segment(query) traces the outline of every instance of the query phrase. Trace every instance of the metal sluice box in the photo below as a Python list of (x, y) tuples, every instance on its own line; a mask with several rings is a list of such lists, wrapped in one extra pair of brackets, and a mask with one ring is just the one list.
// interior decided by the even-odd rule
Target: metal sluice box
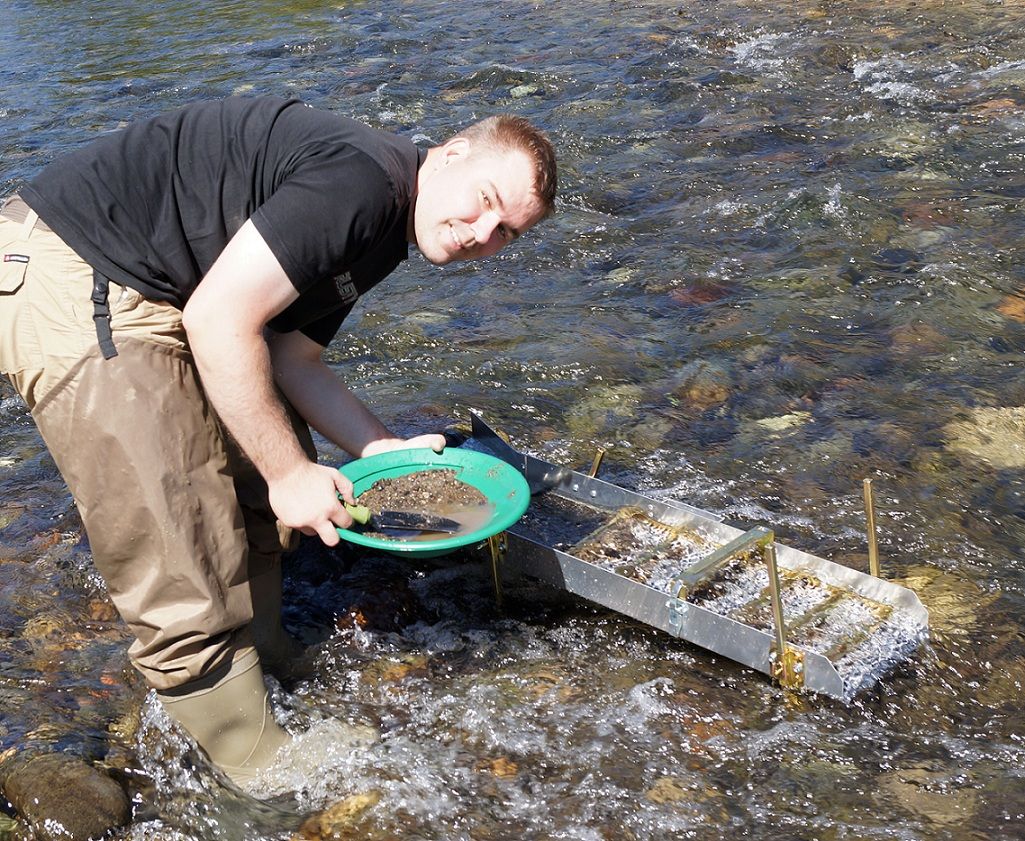
[(497, 588), (502, 577), (528, 576), (627, 616), (767, 674), (787, 688), (812, 690), (847, 702), (913, 653), (928, 634), (928, 613), (914, 592), (904, 587), (775, 542), (772, 530), (761, 526), (745, 531), (729, 526), (712, 513), (678, 502), (660, 501), (515, 450), (477, 414), (473, 414), (470, 444), (502, 459), (523, 473), (533, 495), (525, 516), (492, 542)]

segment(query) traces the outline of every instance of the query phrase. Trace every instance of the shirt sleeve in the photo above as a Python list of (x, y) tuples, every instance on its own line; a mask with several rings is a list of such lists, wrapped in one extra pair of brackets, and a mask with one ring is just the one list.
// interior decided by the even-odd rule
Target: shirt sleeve
[(343, 321), (352, 309), (354, 305), (347, 305), (319, 319), (300, 328), (300, 332), (308, 338), (325, 348), (329, 345), (340, 328)]
[(339, 274), (375, 247), (395, 223), (397, 204), (390, 181), (379, 165), (363, 152), (350, 146), (325, 145), (306, 156), (273, 193), (252, 215), (252, 221), (297, 290), (302, 293), (322, 279)]
[(320, 284), (311, 291), (303, 295), (268, 322), (268, 327), (278, 333), (284, 333), (298, 330), (311, 339), (326, 348), (345, 318), (354, 307), (356, 301), (341, 303), (326, 293), (325, 284)]

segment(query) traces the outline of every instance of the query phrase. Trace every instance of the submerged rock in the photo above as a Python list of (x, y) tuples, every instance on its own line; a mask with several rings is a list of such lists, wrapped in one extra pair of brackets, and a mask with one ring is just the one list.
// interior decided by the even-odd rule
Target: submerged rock
[(998, 598), (998, 593), (986, 593), (973, 582), (957, 575), (953, 575), (933, 566), (919, 564), (909, 568), (904, 578), (895, 581), (915, 591), (928, 611), (930, 635), (936, 638), (965, 637), (978, 624), (980, 615)]
[(1002, 315), (1012, 320), (1025, 323), (1025, 298), (1020, 295), (1010, 295), (1004, 297), (996, 309)]
[(891, 347), (894, 353), (904, 357), (913, 356), (935, 354), (943, 352), (947, 342), (946, 338), (940, 331), (925, 322), (918, 322), (896, 326), (890, 331)]
[(660, 777), (644, 795), (647, 799), (655, 803), (660, 804), (677, 802), (689, 799), (689, 793), (684, 785), (678, 778), (668, 777)]
[(727, 401), (732, 391), (732, 378), (724, 366), (705, 361), (696, 361), (683, 366), (677, 377), (677, 383), (672, 390), (672, 395), (690, 408), (704, 410), (723, 403)]
[(969, 826), (975, 813), (979, 807), (979, 795), (965, 780), (964, 775), (945, 771), (936, 771), (918, 767), (910, 767), (889, 772), (880, 777), (880, 788), (889, 795), (899, 808), (925, 824), (938, 830)]
[(509, 93), (512, 98), (520, 98), (541, 93), (541, 89), (538, 85), (530, 84), (520, 84), (510, 89)]
[(26, 757), (14, 757), (0, 767), (0, 790), (40, 841), (79, 841), (103, 836), (111, 829), (128, 824), (131, 817), (131, 807), (127, 795), (118, 783), (81, 759), (65, 754), (49, 753)]
[(979, 408), (970, 410), (968, 419), (951, 422), (944, 429), (949, 450), (974, 457), (998, 469), (1025, 467), (1025, 407), (1009, 407), (1005, 408)]
[(807, 424), (812, 418), (811, 412), (803, 411), (796, 411), (780, 416), (763, 418), (755, 421), (755, 425), (763, 428), (773, 433), (780, 433)]
[(566, 419), (568, 428), (572, 435), (581, 440), (594, 440), (602, 437), (611, 429), (618, 429), (635, 418), (644, 393), (641, 387), (631, 384), (597, 386), (590, 388), (582, 400), (568, 410)]

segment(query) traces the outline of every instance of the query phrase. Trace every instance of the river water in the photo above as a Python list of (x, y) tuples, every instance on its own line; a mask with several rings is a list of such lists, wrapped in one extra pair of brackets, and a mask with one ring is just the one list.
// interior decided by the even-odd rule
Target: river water
[[(431, 144), (463, 124), (499, 110), (524, 114), (548, 129), (560, 152), (560, 212), (491, 263), (435, 269), (416, 255), (362, 302), (328, 352), (340, 375), (402, 432), (445, 427), (480, 409), (522, 448), (567, 465), (589, 464), (596, 447), (610, 447), (602, 477), (646, 493), (702, 506), (741, 527), (768, 524), (786, 544), (865, 569), (861, 479), (874, 479), (884, 574), (914, 587), (930, 611), (932, 638), (906, 664), (852, 704), (786, 694), (756, 674), (617, 616), (524, 584), (497, 612), (484, 562), (460, 555), (414, 564), (385, 556), (306, 545), (288, 568), (286, 617), (291, 630), (323, 645), (314, 675), (277, 696), (293, 727), (315, 733), (284, 781), (302, 789), (267, 806), (223, 788), (169, 731), (124, 657), (128, 639), (105, 597), (68, 494), (18, 398), (0, 390), (0, 748), (65, 749), (109, 769), (135, 796), (136, 818), (118, 839), (289, 838), (305, 815), (352, 795), (367, 798), (343, 837), (449, 839), (1009, 839), (1024, 837), (1025, 631), (1025, 277), (1021, 216), (1025, 190), (1025, 4), (1007, 2), (674, 2), (324, 3), (307, 0), (191, 3), (6, 0), (0, 52), (0, 194), (9, 193), (61, 152), (128, 121), (202, 98), (261, 93), (293, 95)], [(370, 728), (359, 740), (336, 722)], [(323, 461), (343, 460), (325, 444)]]

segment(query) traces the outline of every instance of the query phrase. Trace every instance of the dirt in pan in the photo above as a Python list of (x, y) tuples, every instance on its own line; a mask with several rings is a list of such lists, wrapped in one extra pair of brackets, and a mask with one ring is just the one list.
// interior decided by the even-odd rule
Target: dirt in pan
[[(389, 510), (418, 512), (450, 518), (460, 523), (459, 534), (475, 531), (485, 525), (494, 513), (494, 507), (480, 491), (456, 477), (456, 471), (449, 469), (433, 469), (419, 471), (392, 478), (378, 480), (358, 497), (357, 501), (374, 511)], [(373, 530), (368, 528), (364, 533), (371, 536), (404, 540), (413, 539), (420, 540), (453, 537), (451, 533), (398, 530)]]

